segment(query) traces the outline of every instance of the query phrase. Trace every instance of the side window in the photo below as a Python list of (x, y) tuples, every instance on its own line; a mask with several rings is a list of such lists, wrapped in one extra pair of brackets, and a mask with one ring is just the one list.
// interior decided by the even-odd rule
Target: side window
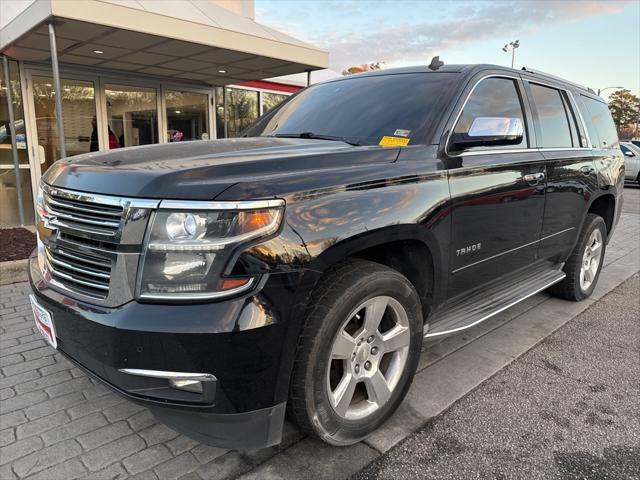
[[(618, 138), (616, 129), (609, 109), (606, 103), (596, 100), (583, 95), (581, 97), (586, 109), (586, 115), (590, 120), (589, 124), (590, 133), (594, 147), (605, 149), (618, 148)], [(591, 131), (594, 128), (594, 132)]]
[(568, 110), (566, 100), (560, 91), (556, 89), (531, 83), (530, 85), (534, 103), (538, 114), (541, 138), (540, 146), (544, 148), (564, 148), (579, 147), (580, 145), (578, 138), (577, 128), (571, 110)]
[[(498, 117), (519, 118), (524, 126), (526, 125), (519, 93), (514, 80), (505, 78), (492, 77), (481, 81), (475, 88), (468, 100), (454, 129), (454, 133), (467, 133), (476, 117)], [(527, 148), (528, 142), (526, 132), (520, 144), (497, 147), (482, 147), (482, 149), (500, 149)]]
[(630, 156), (630, 157), (634, 157), (636, 156), (635, 153), (630, 150), (630, 149), (623, 145), (620, 145), (620, 148), (624, 154)]

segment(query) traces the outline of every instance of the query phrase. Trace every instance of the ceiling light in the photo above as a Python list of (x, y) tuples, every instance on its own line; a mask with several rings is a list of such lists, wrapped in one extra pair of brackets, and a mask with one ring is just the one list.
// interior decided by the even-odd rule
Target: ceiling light
[(44, 84), (48, 87), (52, 87), (52, 85), (53, 84), (49, 83)]
[(93, 53), (97, 54), (101, 54), (100, 55), (104, 53), (102, 50), (93, 50)]
[(181, 110), (175, 110), (176, 115), (177, 114), (181, 114)]
[(227, 70), (223, 69), (218, 70), (218, 72), (222, 74), (228, 73), (227, 72)]

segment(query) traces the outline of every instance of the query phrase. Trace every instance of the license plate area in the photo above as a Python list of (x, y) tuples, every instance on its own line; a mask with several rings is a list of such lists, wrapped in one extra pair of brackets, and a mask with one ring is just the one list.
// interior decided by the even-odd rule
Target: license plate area
[(36, 298), (32, 295), (30, 295), (30, 300), (36, 326), (38, 330), (44, 337), (47, 342), (53, 347), (57, 349), (57, 343), (53, 319), (50, 313), (37, 303)]

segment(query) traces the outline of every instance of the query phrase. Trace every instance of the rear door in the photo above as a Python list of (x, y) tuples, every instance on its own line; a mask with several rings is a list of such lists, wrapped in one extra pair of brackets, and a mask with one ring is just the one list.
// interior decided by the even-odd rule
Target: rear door
[(572, 93), (560, 87), (528, 80), (525, 85), (534, 119), (538, 147), (545, 159), (547, 178), (544, 215), (538, 255), (542, 259), (546, 259), (555, 263), (564, 261), (572, 249), (579, 232), (593, 192), (597, 190), (597, 176), (592, 154), (590, 142)]
[(457, 156), (448, 155), (450, 189), (453, 209), (452, 218), (451, 272), (449, 290), (449, 298), (494, 280), (498, 277), (530, 265), (535, 261), (544, 208), (545, 164), (542, 154), (531, 147), (534, 141), (530, 114), (525, 107), (521, 78), (500, 74), (490, 75), (485, 74), (471, 82), (471, 91), (462, 96), (465, 100), (451, 130), (457, 133), (466, 133), (476, 117), (499, 117), (520, 118), (525, 126), (525, 134), (521, 144), (505, 147), (478, 147), (467, 150)]

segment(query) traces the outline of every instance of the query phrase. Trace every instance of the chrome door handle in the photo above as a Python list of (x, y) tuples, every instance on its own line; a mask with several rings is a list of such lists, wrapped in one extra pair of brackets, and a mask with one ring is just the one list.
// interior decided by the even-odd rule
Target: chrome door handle
[(580, 170), (583, 174), (588, 175), (594, 172), (595, 172), (595, 167), (591, 166), (582, 166), (580, 169)]
[(523, 178), (526, 182), (533, 183), (538, 183), (543, 180), (544, 180), (545, 176), (545, 174), (541, 172), (542, 173), (528, 174), (524, 175)]

